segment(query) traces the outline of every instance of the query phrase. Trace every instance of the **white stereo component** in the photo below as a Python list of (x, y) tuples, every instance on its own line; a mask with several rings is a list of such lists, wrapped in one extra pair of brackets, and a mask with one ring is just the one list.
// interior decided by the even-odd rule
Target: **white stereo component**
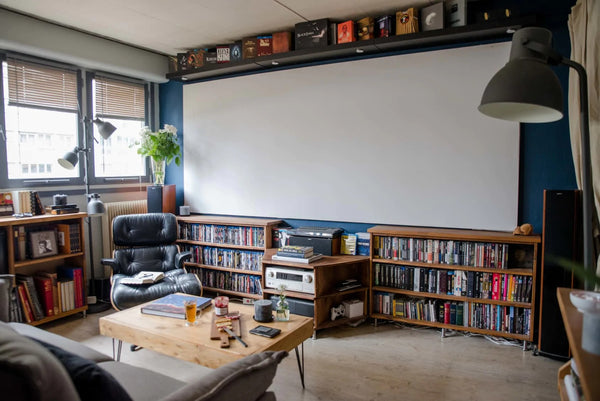
[(265, 274), (265, 284), (266, 288), (278, 289), (282, 285), (286, 286), (286, 290), (314, 294), (315, 292), (314, 275), (314, 271), (310, 270), (291, 268), (284, 268), (272, 266), (267, 266)]

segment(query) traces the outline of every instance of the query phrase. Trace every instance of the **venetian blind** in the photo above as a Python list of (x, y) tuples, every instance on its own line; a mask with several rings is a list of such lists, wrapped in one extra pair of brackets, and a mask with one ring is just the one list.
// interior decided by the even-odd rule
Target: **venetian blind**
[(105, 118), (127, 118), (145, 121), (145, 85), (141, 84), (122, 81), (101, 77), (95, 77), (95, 97), (96, 115)]
[(71, 70), (59, 68), (8, 58), (7, 60), (9, 105), (29, 107), (37, 107), (78, 112), (77, 72)]

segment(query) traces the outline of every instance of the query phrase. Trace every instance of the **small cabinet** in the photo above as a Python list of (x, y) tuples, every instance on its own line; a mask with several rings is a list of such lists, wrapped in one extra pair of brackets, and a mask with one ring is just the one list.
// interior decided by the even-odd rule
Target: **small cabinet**
[[(263, 263), (263, 274), (269, 266), (277, 266), (292, 269), (314, 271), (315, 294), (290, 291), (283, 292), (292, 301), (296, 299), (312, 302), (314, 306), (314, 331), (341, 325), (366, 318), (367, 314), (369, 274), (369, 258), (365, 256), (348, 256), (344, 255), (332, 256), (324, 256), (315, 262), (306, 264), (280, 261), (276, 261), (271, 258), (276, 253), (277, 249), (271, 249), (266, 252)], [(356, 299), (363, 302), (363, 315), (350, 319), (343, 316), (331, 321), (331, 308), (339, 305), (343, 302)], [(355, 279), (359, 281), (362, 286), (339, 292), (336, 288), (342, 280)], [(271, 288), (264, 288), (265, 299), (269, 299), (273, 295), (278, 295), (281, 291)]]

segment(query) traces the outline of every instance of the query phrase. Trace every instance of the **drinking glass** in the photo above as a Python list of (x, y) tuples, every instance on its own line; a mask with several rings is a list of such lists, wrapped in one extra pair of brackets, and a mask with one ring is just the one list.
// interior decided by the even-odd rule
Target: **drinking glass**
[(185, 301), (184, 303), (185, 309), (185, 313), (186, 319), (185, 326), (189, 326), (196, 325), (196, 314), (197, 310), (196, 303), (195, 301)]

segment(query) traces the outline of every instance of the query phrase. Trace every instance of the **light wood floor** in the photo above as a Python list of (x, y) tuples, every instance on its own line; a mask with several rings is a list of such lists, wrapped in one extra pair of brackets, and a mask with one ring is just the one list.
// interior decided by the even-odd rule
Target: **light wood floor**
[[(480, 336), (466, 336), (461, 333), (442, 338), (439, 330), (384, 324), (376, 327), (371, 323), (365, 323), (355, 328), (347, 326), (320, 331), (316, 340), (309, 339), (304, 344), (306, 375), (306, 390), (301, 389), (296, 359), (294, 352), (281, 362), (271, 388), (281, 401), (312, 400), (487, 400), (559, 400), (556, 384), (557, 371), (562, 363), (542, 356), (533, 356), (531, 351), (523, 352), (522, 347), (496, 344)], [(111, 340), (98, 334), (98, 318), (112, 310), (81, 319), (81, 315), (46, 324), (43, 328), (84, 343), (111, 356)], [(150, 369), (187, 381), (199, 374), (206, 372), (208, 368), (177, 360), (145, 349), (133, 353), (125, 345), (121, 361)]]

